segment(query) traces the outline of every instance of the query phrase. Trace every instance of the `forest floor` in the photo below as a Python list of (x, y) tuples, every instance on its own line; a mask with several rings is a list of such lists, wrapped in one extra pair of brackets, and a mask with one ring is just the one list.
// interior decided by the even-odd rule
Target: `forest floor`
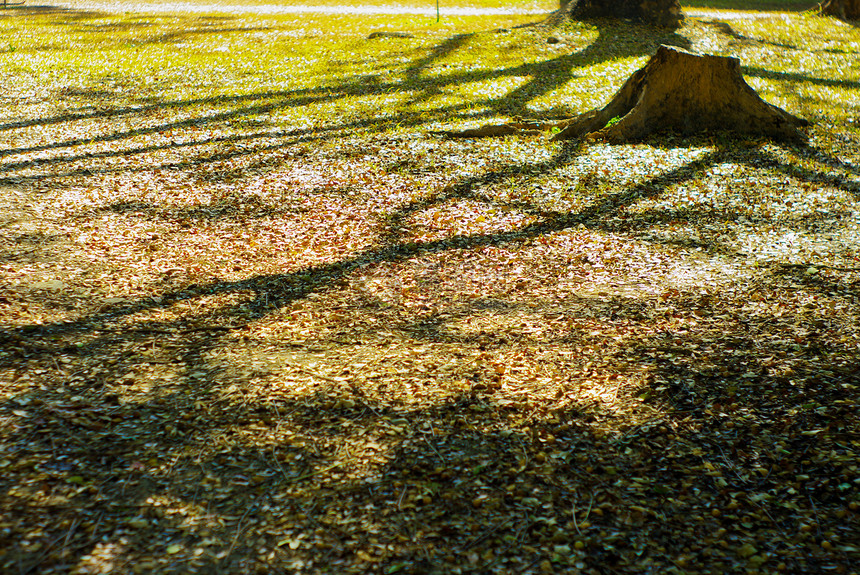
[[(530, 15), (456, 16), (230, 13), (103, 11), (24, 5), (0, 12), (0, 132), (0, 573), (857, 573), (860, 560), (860, 34), (858, 27), (800, 12), (728, 19), (690, 18), (675, 32), (622, 22), (573, 23), (547, 34)], [(811, 121), (808, 145), (787, 145), (725, 133), (687, 137), (666, 133), (637, 144), (614, 146), (598, 141), (559, 143), (542, 136), (450, 141), (432, 134), (517, 117), (559, 118), (599, 106), (662, 44), (739, 57), (746, 80), (767, 100)], [(368, 39), (373, 31), (408, 32), (412, 37)]]

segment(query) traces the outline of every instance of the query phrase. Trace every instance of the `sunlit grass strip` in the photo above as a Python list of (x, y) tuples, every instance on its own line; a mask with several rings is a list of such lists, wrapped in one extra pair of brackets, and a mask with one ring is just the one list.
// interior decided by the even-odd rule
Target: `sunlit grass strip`
[[(564, 43), (548, 46), (541, 35), (528, 29), (498, 34), (485, 17), (456, 17), (438, 24), (424, 17), (323, 15), (249, 17), (179, 13), (107, 15), (83, 15), (73, 27), (48, 14), (21, 20), (10, 18), (0, 21), (0, 46), (7, 41), (10, 48), (0, 56), (10, 86), (6, 97), (44, 100), (33, 114), (80, 105), (79, 99), (62, 97), (77, 94), (100, 107), (143, 106), (168, 103), (165, 110), (198, 112), (197, 104), (221, 109), (200, 121), (211, 124), (239, 114), (284, 126), (332, 124), (344, 119), (346, 130), (388, 129), (473, 121), (493, 116), (574, 113), (600, 105), (646, 59), (650, 49), (666, 38), (665, 32), (632, 25), (572, 23), (559, 31)], [(826, 19), (793, 16), (758, 20), (732, 20), (731, 27), (746, 39), (736, 45), (751, 84), (779, 106), (818, 118), (851, 119), (860, 73), (857, 32)], [(378, 28), (413, 33), (413, 38), (369, 40), (367, 35)], [(492, 17), (492, 24), (503, 27), (535, 20), (524, 16)], [(685, 29), (668, 39), (681, 42)], [(798, 26), (810, 33), (797, 35)], [(776, 50), (785, 57), (773, 59)]]

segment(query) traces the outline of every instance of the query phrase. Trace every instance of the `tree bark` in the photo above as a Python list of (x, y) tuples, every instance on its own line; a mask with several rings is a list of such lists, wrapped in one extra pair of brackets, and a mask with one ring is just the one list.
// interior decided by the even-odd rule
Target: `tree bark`
[(707, 131), (731, 130), (738, 133), (763, 135), (776, 140), (802, 142), (807, 137), (797, 128), (808, 125), (807, 121), (763, 101), (743, 79), (738, 58), (694, 54), (675, 47), (662, 45), (643, 68), (632, 74), (606, 106), (582, 114), (568, 121), (566, 127), (553, 139), (574, 139), (594, 132), (612, 143), (637, 141), (654, 132), (673, 130), (686, 134)]
[(860, 0), (826, 0), (820, 4), (820, 11), (824, 14), (833, 16), (843, 20), (860, 20)]
[(557, 24), (568, 18), (579, 20), (596, 18), (632, 19), (655, 25), (675, 28), (683, 21), (683, 15), (679, 0), (561, 0), (559, 10), (550, 17), (550, 23)]

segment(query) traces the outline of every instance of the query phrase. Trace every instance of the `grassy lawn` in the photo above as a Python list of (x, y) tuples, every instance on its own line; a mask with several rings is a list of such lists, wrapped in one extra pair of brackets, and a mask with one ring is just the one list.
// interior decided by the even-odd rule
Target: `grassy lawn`
[[(717, 0), (688, 8), (780, 10), (748, 19), (690, 18), (675, 32), (622, 22), (573, 23), (553, 31), (528, 26), (538, 15), (449, 16), (238, 13), (102, 11), (25, 6), (0, 11), (0, 158), (0, 573), (852, 573), (860, 561), (860, 424), (857, 401), (860, 332), (860, 30), (807, 12), (802, 2), (736, 3)], [(663, 133), (633, 145), (551, 142), (545, 136), (451, 141), (431, 134), (520, 117), (562, 118), (601, 105), (662, 44), (739, 57), (746, 80), (764, 99), (811, 121), (807, 146), (790, 146), (721, 132), (688, 138)], [(480, 0), (470, 6), (551, 9), (553, 4)], [(379, 31), (406, 32), (410, 38), (367, 38)]]

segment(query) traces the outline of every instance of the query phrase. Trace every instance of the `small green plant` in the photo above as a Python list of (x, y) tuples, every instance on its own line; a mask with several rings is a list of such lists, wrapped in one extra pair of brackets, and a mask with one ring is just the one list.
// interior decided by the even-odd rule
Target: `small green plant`
[(621, 117), (617, 116), (615, 117), (614, 117), (608, 121), (604, 128), (608, 128), (613, 126), (619, 122), (621, 121)]

